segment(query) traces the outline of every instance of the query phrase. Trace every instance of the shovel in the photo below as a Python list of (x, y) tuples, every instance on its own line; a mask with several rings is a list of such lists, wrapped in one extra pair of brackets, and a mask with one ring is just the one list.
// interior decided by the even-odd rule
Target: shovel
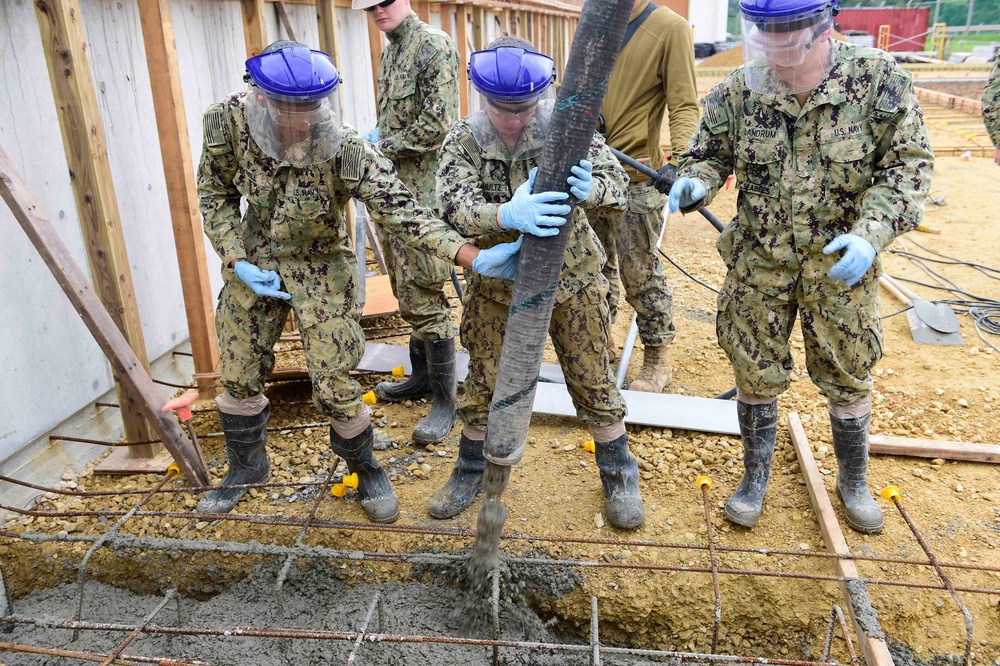
[(903, 303), (912, 307), (906, 312), (914, 342), (921, 344), (952, 345), (963, 345), (964, 341), (959, 330), (960, 326), (955, 313), (949, 305), (941, 303), (938, 304), (925, 300), (893, 278), (884, 274), (879, 280), (881, 285)]

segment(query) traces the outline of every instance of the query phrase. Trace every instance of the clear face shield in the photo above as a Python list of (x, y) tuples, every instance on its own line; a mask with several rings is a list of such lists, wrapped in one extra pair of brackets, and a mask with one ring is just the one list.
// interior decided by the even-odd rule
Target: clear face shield
[(262, 152), (275, 159), (301, 168), (326, 162), (335, 156), (341, 145), (342, 127), (339, 97), (336, 87), (324, 96), (307, 101), (295, 97), (270, 94), (251, 83), (248, 96), (248, 122), (252, 137)]
[(471, 111), (469, 121), (473, 134), (478, 144), (485, 150), (499, 141), (505, 145), (513, 158), (519, 160), (528, 159), (540, 154), (548, 129), (555, 100), (555, 86), (549, 85), (542, 93), (533, 99), (517, 102), (500, 101), (489, 97), (476, 90), (469, 102)]
[(763, 21), (757, 17), (751, 18), (741, 14), (746, 84), (752, 91), (766, 95), (794, 95), (811, 91), (828, 76), (833, 64), (832, 45), (833, 15), (828, 8), (809, 17), (791, 16), (776, 20)]

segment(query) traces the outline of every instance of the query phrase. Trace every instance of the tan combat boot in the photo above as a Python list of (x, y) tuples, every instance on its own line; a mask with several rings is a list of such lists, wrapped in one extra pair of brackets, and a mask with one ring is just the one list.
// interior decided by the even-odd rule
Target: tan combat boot
[(644, 352), (643, 366), (638, 376), (630, 385), (629, 390), (655, 393), (659, 393), (672, 381), (672, 370), (669, 360), (668, 345), (652, 347), (645, 347)]

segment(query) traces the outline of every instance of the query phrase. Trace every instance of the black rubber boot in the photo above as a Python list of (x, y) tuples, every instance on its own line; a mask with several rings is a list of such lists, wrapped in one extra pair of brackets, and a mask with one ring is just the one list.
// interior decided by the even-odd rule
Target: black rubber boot
[(606, 511), (609, 521), (618, 528), (633, 529), (644, 524), (644, 505), (638, 484), (638, 462), (628, 449), (628, 437), (627, 432), (611, 442), (595, 442), (596, 463), (599, 469), (606, 500)]
[(387, 474), (373, 454), (373, 443), (374, 435), (373, 428), (370, 423), (363, 432), (350, 439), (343, 439), (331, 426), (330, 437), (332, 451), (346, 462), (350, 473), (358, 473), (358, 490), (363, 508), (371, 521), (377, 523), (392, 523), (398, 518), (399, 512), (398, 501)]
[(437, 491), (428, 504), (428, 511), (433, 518), (443, 519), (453, 517), (464, 511), (481, 491), (485, 460), (483, 450), (484, 440), (470, 440), (463, 432), (459, 445), (459, 454), (449, 480)]
[(391, 402), (420, 399), (431, 395), (431, 387), (428, 381), (428, 363), (425, 344), (423, 340), (411, 334), (409, 344), (409, 355), (412, 368), (410, 378), (404, 382), (381, 382), (374, 389), (377, 398), (382, 401)]
[(428, 378), (433, 397), (431, 412), (417, 423), (412, 434), (413, 441), (420, 444), (435, 444), (443, 440), (456, 424), (456, 371), (455, 342), (453, 338), (441, 340), (427, 340)]
[(841, 419), (831, 416), (833, 445), (839, 468), (836, 487), (837, 492), (844, 504), (847, 521), (851, 528), (862, 533), (873, 534), (881, 532), (884, 524), (884, 517), (882, 511), (869, 492), (866, 476), (868, 460), (868, 441), (871, 413), (859, 418)]
[(766, 404), (752, 405), (741, 401), (737, 402), (738, 420), (742, 438), (744, 453), (744, 474), (736, 490), (727, 502), (724, 511), (725, 517), (732, 522), (745, 527), (754, 527), (759, 519), (768, 482), (776, 442), (778, 411), (776, 400)]
[[(225, 438), (225, 452), (229, 467), (227, 475), (219, 484), (223, 486), (243, 484), (265, 483), (270, 477), (269, 463), (266, 451), (267, 432), (266, 427), (271, 409), (267, 406), (259, 414), (252, 416), (234, 415), (219, 411), (219, 418)], [(196, 510), (203, 513), (228, 513), (246, 493), (246, 489), (211, 490), (198, 502)]]

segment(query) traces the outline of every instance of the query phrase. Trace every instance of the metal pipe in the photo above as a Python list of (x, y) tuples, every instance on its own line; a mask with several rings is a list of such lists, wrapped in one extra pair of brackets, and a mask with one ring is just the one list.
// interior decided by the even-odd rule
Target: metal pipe
[[(661, 176), (658, 172), (647, 165), (609, 146), (610, 150), (619, 161), (633, 168), (643, 174), (654, 179), (659, 179)], [(710, 222), (715, 229), (721, 233), (724, 229), (724, 226), (708, 209), (702, 208), (697, 211)]]

